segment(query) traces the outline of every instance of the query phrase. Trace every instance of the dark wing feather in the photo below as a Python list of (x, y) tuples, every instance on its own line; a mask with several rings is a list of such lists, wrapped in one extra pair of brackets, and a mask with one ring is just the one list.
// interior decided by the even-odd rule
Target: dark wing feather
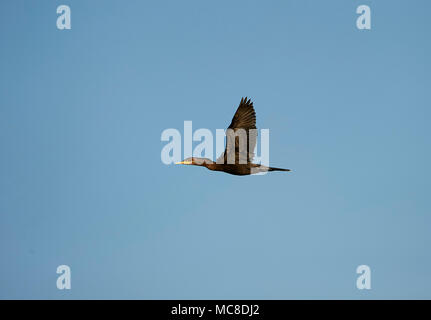
[[(247, 161), (252, 161), (254, 155), (254, 151), (256, 143), (257, 130), (254, 134), (248, 130), (252, 129), (256, 129), (256, 116), (255, 111), (253, 107), (253, 102), (246, 97), (242, 98), (238, 108), (228, 128), (234, 130), (234, 132), (239, 129), (243, 129), (246, 131), (248, 144), (247, 147)], [(235, 141), (235, 163), (238, 163), (239, 159), (239, 141), (238, 137)], [(225, 151), (219, 158), (217, 162), (223, 158), (223, 163), (227, 164), (227, 156), (226, 147)]]

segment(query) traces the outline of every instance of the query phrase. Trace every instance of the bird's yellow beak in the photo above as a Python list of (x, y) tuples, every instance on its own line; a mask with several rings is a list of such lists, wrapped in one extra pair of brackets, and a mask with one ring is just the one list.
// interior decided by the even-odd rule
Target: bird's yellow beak
[(188, 165), (192, 164), (192, 161), (181, 161), (179, 162), (174, 163), (177, 164), (181, 164)]

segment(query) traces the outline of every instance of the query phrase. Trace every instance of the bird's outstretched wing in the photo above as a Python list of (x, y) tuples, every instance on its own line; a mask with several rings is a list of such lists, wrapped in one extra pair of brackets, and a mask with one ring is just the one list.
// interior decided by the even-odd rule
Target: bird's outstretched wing
[[(247, 139), (247, 150), (243, 150), (247, 153), (242, 155), (241, 159), (246, 159), (247, 162), (252, 162), (254, 155), (254, 151), (256, 144), (257, 133), (256, 122), (256, 116), (255, 111), (253, 107), (253, 102), (246, 97), (242, 98), (238, 108), (228, 128), (228, 129), (232, 129), (235, 134), (239, 129), (243, 129), (245, 131)], [(217, 159), (217, 163), (221, 163), (228, 164), (228, 152), (227, 152), (229, 141), (232, 141), (232, 148), (233, 150), (233, 139), (231, 140), (229, 139), (228, 132), (231, 130), (227, 130), (227, 135), (226, 148), (224, 153)], [(235, 137), (235, 163), (238, 165), (240, 157), (240, 148), (239, 146), (240, 142), (238, 137)]]

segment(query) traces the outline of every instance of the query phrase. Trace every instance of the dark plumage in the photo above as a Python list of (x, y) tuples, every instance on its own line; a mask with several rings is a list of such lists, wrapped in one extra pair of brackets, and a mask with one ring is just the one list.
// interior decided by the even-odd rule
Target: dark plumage
[(274, 168), (252, 163), (254, 156), (254, 150), (256, 146), (257, 133), (256, 122), (256, 116), (252, 101), (245, 96), (241, 101), (228, 129), (226, 135), (226, 149), (218, 159), (214, 163), (211, 159), (204, 158), (190, 157), (176, 164), (181, 164), (203, 166), (214, 171), (221, 171), (235, 175), (248, 175), (261, 172), (272, 171), (291, 171), (288, 169)]

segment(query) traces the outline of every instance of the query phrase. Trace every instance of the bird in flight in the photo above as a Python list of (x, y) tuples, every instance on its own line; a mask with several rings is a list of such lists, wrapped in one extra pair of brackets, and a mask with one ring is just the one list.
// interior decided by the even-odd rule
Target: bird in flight
[(256, 144), (257, 133), (256, 122), (256, 116), (252, 101), (246, 97), (241, 99), (239, 106), (228, 128), (226, 135), (226, 149), (215, 162), (207, 158), (190, 157), (176, 164), (203, 166), (210, 170), (216, 171), (220, 171), (234, 175), (248, 175), (261, 172), (274, 171), (290, 171), (290, 169), (275, 168), (253, 163), (254, 151)]

